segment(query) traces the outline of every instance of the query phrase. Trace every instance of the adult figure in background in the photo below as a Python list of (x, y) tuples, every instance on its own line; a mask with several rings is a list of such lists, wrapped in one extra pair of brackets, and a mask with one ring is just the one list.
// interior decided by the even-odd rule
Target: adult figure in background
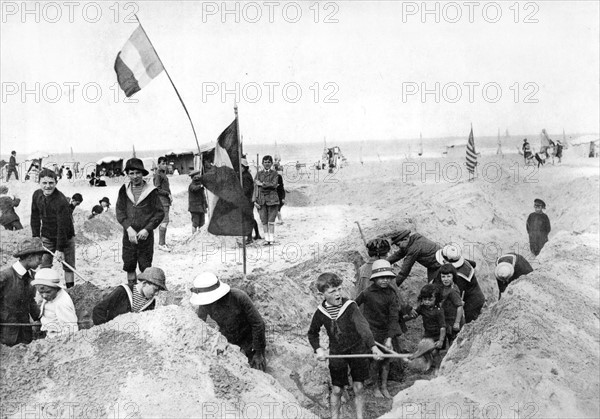
[(16, 158), (16, 151), (13, 150), (9, 159), (7, 170), (6, 182), (10, 181), (11, 174), (15, 173), (14, 174), (16, 180), (19, 180)]
[(557, 140), (557, 144), (555, 150), (555, 157), (559, 158), (558, 159), (558, 163), (561, 163), (563, 150), (564, 147), (560, 140)]
[(261, 316), (248, 295), (243, 291), (235, 288), (231, 289), (227, 284), (220, 282), (214, 274), (209, 272), (205, 272), (200, 274), (194, 279), (190, 301), (192, 305), (198, 306), (197, 316), (205, 322), (209, 315), (217, 324), (221, 332), (231, 344), (238, 345), (247, 357), (251, 367), (265, 371), (266, 367), (265, 352), (266, 345), (265, 324)]
[(116, 207), (116, 213), (117, 221), (123, 226), (122, 252), (123, 270), (127, 272), (128, 283), (133, 287), (137, 281), (136, 269), (138, 265), (141, 272), (152, 266), (154, 243), (153, 231), (160, 225), (164, 216), (164, 210), (156, 188), (145, 181), (143, 177), (149, 173), (144, 167), (143, 162), (137, 158), (131, 158), (126, 163), (125, 172), (129, 175), (130, 182), (122, 186), (119, 191)]
[[(56, 255), (59, 261), (64, 261), (75, 269), (75, 231), (69, 201), (62, 192), (57, 189), (57, 180), (55, 172), (46, 168), (40, 172), (39, 183), (40, 189), (36, 190), (32, 197), (31, 215), (30, 222), (33, 237), (41, 237), (44, 246)], [(74, 272), (65, 265), (64, 269), (65, 281), (67, 288), (74, 286)], [(51, 268), (53, 263), (53, 253), (45, 253), (40, 267), (45, 268)]]
[[(249, 170), (249, 165), (247, 159), (243, 158), (241, 161), (242, 171), (242, 185), (244, 194), (248, 200), (252, 203), (254, 192), (254, 180)], [(253, 229), (255, 234), (254, 239), (256, 240), (261, 239), (260, 235), (257, 221), (253, 218)], [(249, 244), (253, 242), (252, 232), (250, 232), (246, 240), (247, 243)]]
[(540, 199), (534, 199), (534, 212), (529, 215), (526, 223), (526, 227), (529, 237), (530, 245), (530, 249), (533, 255), (537, 256), (545, 244), (548, 240), (548, 236), (551, 230), (551, 226), (549, 218), (543, 211), (546, 207), (546, 205), (544, 201)]
[(11, 230), (11, 231), (24, 229), (20, 221), (20, 217), (16, 214), (15, 209), (20, 203), (20, 199), (14, 196), (8, 194), (9, 188), (3, 184), (0, 188), (0, 224), (7, 230)]
[(264, 170), (257, 173), (255, 183), (258, 187), (255, 201), (255, 205), (259, 212), (266, 240), (265, 245), (271, 245), (274, 241), (275, 222), (279, 207), (280, 202), (277, 192), (277, 172), (272, 168), (273, 160), (271, 156), (267, 155), (262, 158), (262, 163)]
[(459, 247), (452, 245), (447, 245), (436, 252), (436, 258), (440, 266), (447, 263), (451, 263), (455, 267), (457, 274), (454, 279), (455, 283), (460, 291), (462, 300), (464, 301), (464, 314), (466, 323), (476, 320), (480, 314), (486, 300), (475, 275), (475, 262), (466, 259), (462, 257), (462, 253)]
[(392, 264), (403, 259), (402, 265), (399, 272), (396, 277), (396, 283), (399, 287), (409, 275), (415, 262), (419, 263), (427, 269), (428, 282), (431, 282), (435, 277), (437, 270), (441, 267), (436, 258), (436, 252), (441, 248), (438, 244), (417, 233), (411, 234), (411, 230), (402, 230), (392, 238), (392, 244), (397, 245), (399, 250), (386, 259)]
[(524, 162), (527, 163), (528, 159), (532, 157), (531, 147), (526, 138), (523, 141), (522, 149), (524, 158)]
[(166, 157), (160, 157), (158, 160), (158, 167), (156, 172), (153, 177), (153, 182), (159, 196), (164, 212), (164, 217), (159, 228), (159, 242), (158, 249), (169, 253), (171, 250), (166, 244), (166, 235), (169, 219), (170, 207), (172, 203), (172, 198), (169, 181), (167, 174), (168, 165)]
[(510, 283), (522, 276), (533, 272), (533, 268), (525, 258), (517, 253), (512, 252), (503, 255), (498, 258), (496, 262), (496, 266), (494, 274), (497, 281), (499, 292), (499, 299)]
[(280, 202), (277, 214), (277, 224), (282, 224), (284, 223), (282, 218), (281, 211), (282, 208), (285, 203), (286, 192), (285, 189), (282, 174), (278, 173), (277, 176), (277, 191), (278, 197)]
[(0, 343), (9, 346), (13, 346), (20, 343), (30, 344), (33, 335), (32, 328), (28, 326), (7, 326), (8, 323), (30, 323), (30, 316), (36, 321), (40, 316), (40, 311), (35, 299), (36, 290), (31, 284), (33, 277), (32, 271), (40, 265), (44, 252), (42, 240), (38, 237), (22, 241), (14, 257), (20, 259), (12, 265), (4, 267), (0, 272), (0, 324)]

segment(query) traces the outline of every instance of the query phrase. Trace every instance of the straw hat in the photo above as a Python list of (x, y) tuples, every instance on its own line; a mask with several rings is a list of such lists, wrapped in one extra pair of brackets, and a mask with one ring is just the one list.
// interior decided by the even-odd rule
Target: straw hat
[(42, 285), (55, 288), (64, 288), (60, 283), (60, 279), (58, 274), (55, 270), (48, 268), (39, 269), (35, 275), (35, 279), (31, 283), (32, 286), (38, 285)]
[(436, 259), (438, 263), (442, 265), (446, 263), (450, 263), (456, 268), (461, 267), (464, 263), (464, 258), (462, 257), (461, 250), (458, 246), (452, 245), (447, 245), (442, 249), (438, 250), (436, 253)]
[(164, 271), (162, 269), (155, 267), (148, 267), (137, 277), (139, 281), (144, 281), (149, 282), (158, 286), (164, 291), (168, 291), (166, 287), (166, 279)]
[(206, 305), (211, 304), (226, 295), (230, 290), (230, 285), (220, 282), (214, 274), (209, 272), (204, 272), (198, 275), (197, 275), (193, 282), (193, 287), (189, 290), (193, 293), (190, 299), (191, 304), (196, 305)]
[(381, 277), (395, 277), (395, 275), (390, 264), (387, 260), (381, 259), (373, 262), (370, 280), (374, 280)]
[(37, 237), (32, 238), (23, 240), (19, 246), (19, 251), (13, 254), (14, 257), (17, 258), (31, 254), (38, 253), (44, 253), (46, 252), (43, 245), (41, 238)]
[(495, 274), (496, 279), (500, 280), (501, 281), (506, 281), (510, 279), (513, 275), (514, 274), (514, 270), (513, 265), (507, 262), (501, 262), (496, 266), (494, 274)]

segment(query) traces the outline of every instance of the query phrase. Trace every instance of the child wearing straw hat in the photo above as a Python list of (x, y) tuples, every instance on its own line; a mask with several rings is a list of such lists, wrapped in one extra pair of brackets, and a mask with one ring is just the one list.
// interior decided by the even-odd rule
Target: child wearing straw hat
[(74, 332), (78, 330), (78, 321), (74, 305), (71, 298), (60, 283), (59, 275), (55, 270), (47, 268), (42, 268), (36, 273), (35, 278), (31, 285), (35, 286), (43, 300), (40, 309), (41, 316), (40, 320), (42, 324), (41, 331), (46, 333), (46, 338), (54, 338)]
[[(342, 279), (334, 273), (323, 273), (316, 280), (316, 288), (324, 298), (314, 314), (307, 334), (309, 342), (315, 351), (318, 361), (327, 359), (326, 350), (320, 346), (320, 329), (324, 327), (329, 338), (329, 351), (331, 355), (343, 355), (366, 354), (372, 353), (375, 360), (380, 360), (383, 354), (375, 344), (374, 338), (367, 321), (361, 313), (356, 303), (341, 296)], [(364, 396), (363, 383), (369, 376), (369, 358), (329, 358), (329, 368), (332, 385), (331, 401), (330, 406), (332, 419), (340, 418), (341, 397), (343, 388), (349, 384), (348, 377), (348, 367), (352, 377), (357, 417), (362, 418), (364, 407)]]
[(217, 324), (221, 332), (231, 344), (238, 345), (247, 357), (251, 367), (265, 371), (266, 367), (265, 352), (266, 345), (265, 324), (260, 314), (249, 297), (244, 291), (233, 288), (219, 280), (213, 273), (203, 272), (194, 279), (190, 301), (192, 305), (198, 306), (197, 316), (205, 322), (209, 315)]
[[(33, 276), (32, 270), (37, 268), (42, 260), (42, 256), (45, 252), (42, 241), (38, 236), (21, 242), (19, 249), (13, 256), (20, 259), (10, 266), (4, 267), (0, 272), (0, 324), (0, 343), (9, 346), (13, 346), (20, 343), (28, 344), (33, 340), (33, 334), (31, 326), (27, 326), (30, 320), (30, 316), (35, 320), (39, 318), (40, 312), (35, 300), (35, 289), (31, 284)], [(21, 323), (23, 326), (6, 325), (9, 323)]]
[(136, 285), (122, 284), (116, 288), (106, 297), (94, 307), (92, 315), (93, 323), (99, 325), (107, 322), (122, 314), (130, 312), (140, 312), (154, 309), (156, 304), (156, 297), (160, 291), (167, 291), (165, 274), (162, 269), (155, 267), (149, 267), (137, 277), (138, 281)]
[[(399, 322), (399, 304), (396, 292), (390, 285), (395, 280), (395, 275), (390, 264), (385, 260), (377, 260), (372, 264), (371, 285), (359, 294), (356, 300), (356, 304), (363, 307), (363, 314), (368, 322), (376, 342), (384, 344), (388, 351), (393, 351), (392, 340), (401, 334)], [(377, 372), (381, 382), (374, 392), (375, 397), (392, 398), (387, 388), (387, 384), (390, 367), (390, 359), (376, 362)]]

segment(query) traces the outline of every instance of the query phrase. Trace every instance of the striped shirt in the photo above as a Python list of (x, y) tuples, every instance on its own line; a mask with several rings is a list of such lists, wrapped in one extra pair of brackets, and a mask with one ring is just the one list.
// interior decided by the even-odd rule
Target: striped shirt
[(141, 311), (142, 307), (143, 307), (148, 304), (150, 300), (148, 300), (138, 291), (137, 286), (134, 286), (133, 289), (132, 295), (133, 301), (132, 308), (132, 312), (136, 313)]
[(339, 312), (342, 306), (342, 304), (334, 306), (335, 305), (330, 305), (329, 303), (325, 302), (325, 307), (329, 315), (330, 315), (333, 320), (336, 320), (339, 314)]
[(140, 186), (134, 186), (133, 184), (131, 185), (134, 198), (136, 204), (137, 204), (145, 185), (143, 182)]

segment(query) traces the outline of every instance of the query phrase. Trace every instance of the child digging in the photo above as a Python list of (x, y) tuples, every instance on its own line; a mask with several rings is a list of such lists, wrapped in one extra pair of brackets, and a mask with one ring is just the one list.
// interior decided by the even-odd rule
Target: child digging
[[(376, 360), (380, 360), (382, 353), (376, 346), (368, 323), (361, 313), (356, 303), (341, 296), (341, 287), (342, 281), (335, 273), (324, 273), (319, 276), (316, 282), (316, 288), (324, 298), (313, 316), (308, 333), (308, 339), (316, 354), (318, 360), (326, 360), (326, 350), (320, 346), (319, 335), (321, 327), (325, 327), (329, 338), (330, 354), (334, 355), (365, 354), (370, 349)], [(369, 377), (369, 359), (365, 358), (337, 358), (329, 360), (329, 367), (332, 384), (331, 404), (330, 406), (332, 419), (340, 418), (341, 397), (343, 388), (348, 384), (348, 366), (353, 380), (353, 385), (357, 418), (362, 419), (364, 406), (363, 381)]]
[[(395, 280), (395, 275), (389, 262), (382, 259), (374, 262), (372, 266), (372, 271), (371, 278), (372, 284), (358, 295), (355, 303), (359, 306), (363, 305), (363, 313), (370, 326), (376, 342), (383, 343), (387, 350), (393, 350), (392, 339), (401, 334), (400, 326), (398, 320), (398, 299), (395, 291), (390, 286), (391, 282)], [(392, 398), (388, 390), (387, 385), (388, 377), (390, 369), (390, 359), (383, 359), (385, 360), (375, 362), (377, 375), (380, 379), (380, 385), (374, 390), (374, 396), (379, 397)]]
[[(440, 364), (439, 351), (443, 346), (446, 335), (446, 326), (443, 312), (439, 306), (440, 300), (440, 293), (437, 287), (432, 284), (426, 284), (420, 291), (418, 298), (418, 306), (416, 310), (417, 316), (411, 315), (410, 318), (414, 319), (420, 315), (423, 319), (424, 336), (419, 344), (419, 349), (413, 355), (414, 360), (422, 355), (427, 363), (426, 372), (432, 369), (436, 371)], [(433, 341), (431, 346), (428, 344)]]

